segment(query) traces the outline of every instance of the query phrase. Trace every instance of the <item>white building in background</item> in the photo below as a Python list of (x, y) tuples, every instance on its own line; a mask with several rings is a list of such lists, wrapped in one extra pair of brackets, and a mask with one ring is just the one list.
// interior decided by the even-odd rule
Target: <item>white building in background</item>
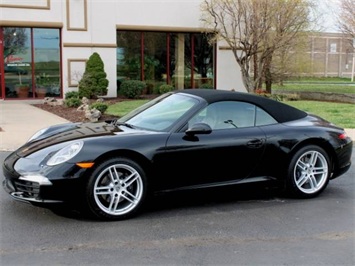
[(21, 97), (29, 99), (41, 98), (45, 96), (64, 97), (66, 92), (77, 90), (77, 85), (84, 71), (86, 61), (95, 51), (102, 57), (109, 82), (107, 97), (115, 97), (120, 84), (124, 79), (137, 79), (146, 81), (151, 91), (158, 86), (165, 83), (172, 84), (176, 89), (198, 88), (210, 85), (219, 89), (245, 91), (238, 66), (230, 50), (220, 49), (219, 45), (210, 46), (200, 22), (200, 0), (168, 0), (162, 1), (144, 0), (3, 0), (0, 3), (0, 98), (4, 100)]

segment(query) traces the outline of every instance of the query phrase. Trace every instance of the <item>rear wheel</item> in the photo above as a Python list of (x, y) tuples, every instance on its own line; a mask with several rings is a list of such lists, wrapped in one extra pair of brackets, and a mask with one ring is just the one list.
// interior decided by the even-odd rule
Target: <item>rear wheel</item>
[(321, 148), (317, 146), (311, 145), (302, 148), (296, 152), (291, 161), (288, 169), (287, 186), (288, 191), (294, 196), (301, 198), (309, 198), (314, 197), (321, 193), (326, 187), (329, 181), (330, 169), (330, 162), (329, 157), (325, 151)]
[(146, 195), (146, 176), (142, 168), (135, 162), (126, 158), (114, 158), (99, 164), (90, 177), (86, 190), (86, 197), (88, 206), (91, 212), (99, 218), (113, 220), (120, 220), (128, 218), (136, 214), (141, 208)]

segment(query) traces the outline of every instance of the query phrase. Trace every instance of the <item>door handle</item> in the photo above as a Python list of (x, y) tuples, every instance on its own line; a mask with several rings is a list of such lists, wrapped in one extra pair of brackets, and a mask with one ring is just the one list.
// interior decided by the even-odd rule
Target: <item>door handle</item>
[(259, 148), (263, 145), (264, 141), (261, 139), (254, 139), (247, 142), (247, 147), (254, 148)]

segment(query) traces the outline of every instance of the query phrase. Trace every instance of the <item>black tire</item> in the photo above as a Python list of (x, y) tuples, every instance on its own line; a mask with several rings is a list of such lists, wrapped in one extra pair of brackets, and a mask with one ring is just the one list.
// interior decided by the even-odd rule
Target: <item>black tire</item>
[(287, 175), (286, 188), (290, 196), (301, 198), (310, 198), (318, 196), (327, 186), (329, 182), (329, 177), (331, 172), (330, 159), (326, 152), (318, 146), (310, 145), (302, 148), (295, 153), (290, 162)]
[(138, 213), (141, 209), (146, 197), (147, 191), (147, 184), (146, 175), (143, 169), (135, 162), (126, 158), (113, 158), (99, 164), (95, 169), (89, 178), (86, 188), (85, 194), (87, 206), (90, 212), (100, 219), (109, 220), (121, 220), (130, 218)]

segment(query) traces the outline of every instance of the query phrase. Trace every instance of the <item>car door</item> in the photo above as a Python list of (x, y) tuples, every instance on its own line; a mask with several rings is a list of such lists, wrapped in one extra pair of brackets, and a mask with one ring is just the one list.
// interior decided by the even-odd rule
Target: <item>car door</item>
[[(250, 104), (244, 105), (239, 102), (219, 102), (207, 107), (188, 121), (188, 127), (197, 122), (208, 123), (213, 130), (208, 134), (198, 134), (190, 136), (182, 132), (173, 133), (168, 140), (164, 154), (160, 159), (160, 165), (163, 165), (162, 169), (167, 172), (164, 176), (167, 180), (162, 180), (162, 184), (166, 184), (171, 189), (189, 186), (206, 186), (220, 184), (225, 184), (238, 182), (242, 179), (247, 178), (262, 158), (265, 145), (265, 136), (262, 130), (255, 126), (255, 106)], [(250, 111), (249, 117), (242, 113), (242, 120), (237, 118), (241, 111)], [(242, 108), (250, 108), (245, 110)]]

